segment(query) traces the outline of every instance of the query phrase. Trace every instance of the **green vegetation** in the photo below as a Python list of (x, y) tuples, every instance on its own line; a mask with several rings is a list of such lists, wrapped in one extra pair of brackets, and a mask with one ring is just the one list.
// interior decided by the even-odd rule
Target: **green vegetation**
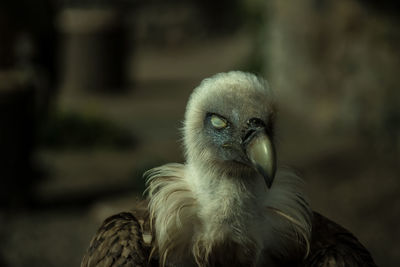
[(125, 129), (106, 119), (92, 115), (74, 112), (62, 112), (58, 111), (53, 115), (44, 123), (40, 126), (38, 134), (38, 145), (50, 149), (128, 149), (134, 147), (135, 141), (129, 130)]

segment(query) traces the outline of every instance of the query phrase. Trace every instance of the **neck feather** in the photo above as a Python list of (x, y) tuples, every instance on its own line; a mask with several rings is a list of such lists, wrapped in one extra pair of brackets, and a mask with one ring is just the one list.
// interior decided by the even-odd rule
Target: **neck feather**
[(213, 166), (201, 166), (189, 163), (185, 165), (179, 164), (168, 164), (151, 170), (147, 173), (148, 179), (149, 206), (156, 243), (155, 247), (159, 251), (161, 261), (185, 262), (189, 259), (201, 266), (207, 266), (215, 257), (215, 253), (224, 246), (231, 247), (242, 247), (242, 255), (236, 254), (244, 260), (253, 259), (261, 259), (265, 253), (284, 257), (291, 255), (294, 250), (300, 254), (305, 254), (309, 243), (311, 228), (311, 212), (302, 192), (303, 186), (302, 180), (292, 173), (287, 171), (279, 171), (272, 187), (268, 191), (261, 177), (246, 168), (236, 172), (216, 172)]

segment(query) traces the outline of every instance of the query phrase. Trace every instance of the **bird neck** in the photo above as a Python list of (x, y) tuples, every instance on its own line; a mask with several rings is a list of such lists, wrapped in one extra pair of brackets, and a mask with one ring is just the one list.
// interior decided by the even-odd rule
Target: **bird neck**
[[(183, 262), (190, 258), (199, 266), (208, 265), (209, 261), (219, 257), (224, 254), (219, 253), (227, 247), (235, 249), (235, 260), (245, 266), (253, 266), (245, 261), (250, 258), (259, 263), (267, 250), (269, 254), (285, 257), (291, 256), (290, 252), (297, 251), (300, 256), (304, 256), (311, 232), (311, 213), (302, 193), (302, 180), (290, 173), (278, 172), (272, 187), (269, 191), (262, 185), (263, 179), (246, 170), (224, 171), (215, 171), (216, 165), (197, 165), (187, 161), (187, 165), (177, 164), (168, 164), (154, 169), (148, 173), (149, 179), (149, 207), (155, 231), (156, 246), (159, 252), (162, 261)], [(212, 266), (224, 266), (219, 263)]]
[(254, 211), (256, 214), (261, 208), (261, 204), (258, 200), (266, 193), (266, 187), (261, 176), (251, 169), (241, 166), (230, 167), (226, 168), (226, 163), (222, 169), (219, 163), (207, 164), (188, 163), (187, 166), (189, 175), (185, 177), (187, 182), (194, 193), (198, 204), (199, 214), (207, 222), (213, 221), (222, 223), (240, 218), (247, 219), (245, 214), (249, 215), (248, 211)]
[[(204, 243), (209, 244), (213, 243), (217, 248), (220, 243), (230, 244), (230, 242), (243, 247), (253, 247), (253, 257), (265, 257), (265, 255), (260, 255), (261, 251), (267, 251), (272, 255), (286, 258), (288, 253), (295, 258), (301, 258), (308, 253), (311, 231), (311, 221), (312, 213), (303, 191), (304, 182), (299, 177), (289, 170), (278, 170), (274, 183), (270, 189), (266, 187), (263, 177), (256, 172), (244, 166), (229, 166), (226, 171), (218, 164), (196, 164), (188, 163), (188, 172), (194, 176), (187, 176), (187, 181), (195, 195), (198, 208), (198, 216), (202, 226), (200, 236), (205, 239)], [(226, 167), (226, 163), (221, 166)]]
[(225, 170), (216, 164), (196, 164), (188, 163), (186, 166), (189, 174), (185, 178), (196, 198), (197, 216), (200, 226), (195, 230), (194, 239), (194, 256), (201, 264), (201, 260), (205, 261), (205, 265), (210, 264), (213, 266), (236, 266), (234, 265), (220, 265), (220, 258), (224, 251), (228, 250), (236, 254), (233, 261), (242, 266), (253, 266), (249, 262), (249, 258), (253, 262), (260, 254), (263, 246), (261, 237), (256, 232), (263, 220), (262, 211), (262, 201), (258, 201), (265, 189), (261, 183), (262, 177), (258, 177), (255, 172), (246, 168)]

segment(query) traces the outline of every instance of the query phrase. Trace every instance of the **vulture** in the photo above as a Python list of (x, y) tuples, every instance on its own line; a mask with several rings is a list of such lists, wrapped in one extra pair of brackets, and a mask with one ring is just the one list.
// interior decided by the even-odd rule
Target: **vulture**
[(253, 74), (239, 71), (224, 72), (206, 79), (192, 92), (187, 105), (182, 131), (185, 156), (185, 164), (171, 163), (149, 170), (144, 174), (147, 180), (146, 199), (136, 204), (131, 211), (118, 214), (107, 218), (93, 238), (81, 263), (81, 267), (106, 266), (205, 266), (376, 266), (369, 252), (352, 234), (342, 227), (311, 209), (304, 192), (304, 181), (289, 169), (278, 168), (274, 142), (274, 126), (276, 111), (273, 93), (265, 81)]

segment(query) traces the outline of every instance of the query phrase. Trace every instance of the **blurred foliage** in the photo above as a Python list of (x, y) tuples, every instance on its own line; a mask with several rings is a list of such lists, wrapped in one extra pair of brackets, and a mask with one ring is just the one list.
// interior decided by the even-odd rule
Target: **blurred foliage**
[(42, 125), (38, 131), (38, 144), (40, 146), (52, 149), (92, 149), (96, 148), (127, 149), (132, 148), (136, 143), (133, 136), (129, 131), (118, 126), (114, 123), (105, 119), (91, 115), (74, 112), (63, 112), (59, 111), (53, 115), (44, 123)]
[(261, 75), (266, 72), (266, 67), (265, 60), (268, 49), (268, 43), (266, 39), (265, 32), (267, 28), (268, 18), (266, 15), (266, 12), (268, 7), (265, 1), (259, 0), (249, 0), (247, 1), (241, 1), (240, 7), (242, 19), (244, 23), (244, 27), (253, 35), (252, 48), (251, 53), (247, 59), (242, 63), (241, 70), (250, 72), (255, 73)]

